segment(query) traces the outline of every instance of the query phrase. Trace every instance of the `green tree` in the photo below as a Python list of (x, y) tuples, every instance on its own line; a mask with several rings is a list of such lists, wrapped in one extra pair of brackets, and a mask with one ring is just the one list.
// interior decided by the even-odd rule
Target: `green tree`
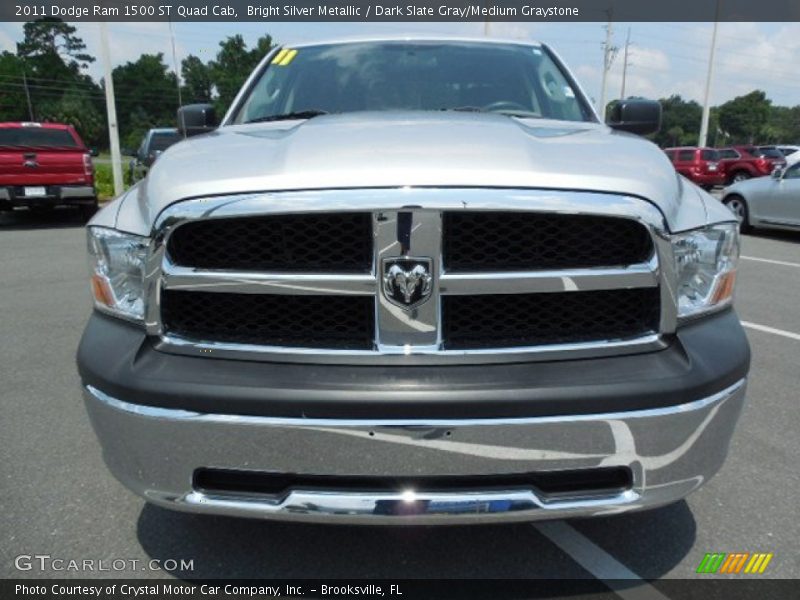
[(62, 123), (72, 124), (86, 144), (90, 146), (98, 146), (105, 145), (107, 133), (105, 114), (98, 110), (82, 89), (71, 88), (60, 99), (44, 103), (40, 108), (40, 119)]
[(138, 139), (149, 127), (174, 127), (176, 123), (176, 113), (178, 106), (177, 79), (164, 62), (162, 53), (156, 54), (143, 54), (135, 61), (116, 67), (112, 73), (116, 98), (117, 115), (121, 138), (128, 147), (137, 147), (139, 143)]
[(762, 141), (769, 143), (795, 143), (800, 141), (800, 106), (791, 107), (779, 106), (771, 106), (767, 122), (762, 133)]
[(94, 57), (85, 52), (86, 46), (82, 39), (76, 36), (76, 28), (57, 18), (43, 18), (38, 20), (25, 23), (23, 27), (24, 35), (23, 41), (17, 44), (17, 54), (21, 57), (31, 59), (56, 56), (70, 70), (76, 73), (95, 61)]
[(246, 79), (266, 53), (274, 46), (271, 36), (267, 35), (259, 38), (254, 48), (249, 51), (242, 36), (237, 34), (229, 37), (220, 43), (220, 48), (215, 60), (209, 64), (211, 75), (217, 94), (215, 103), (218, 114), (223, 114), (229, 106)]
[(212, 98), (213, 83), (210, 68), (198, 57), (194, 55), (189, 55), (181, 61), (181, 70), (182, 78), (184, 83), (182, 87), (182, 98), (184, 103), (203, 102), (210, 102)]
[(755, 90), (746, 95), (737, 97), (719, 106), (719, 123), (721, 128), (730, 135), (734, 143), (758, 143), (770, 116), (771, 101), (766, 98), (765, 91)]
[(25, 66), (22, 60), (14, 54), (9, 52), (1, 52), (0, 57), (0, 88), (2, 92), (0, 96), (0, 121), (24, 121), (30, 119), (25, 93), (24, 79)]
[[(30, 95), (34, 119), (44, 120), (43, 110), (50, 114), (66, 94), (70, 94), (69, 103), (74, 104), (78, 95), (84, 95), (79, 101), (87, 106), (91, 105), (95, 111), (102, 110), (102, 93), (96, 83), (82, 71), (96, 59), (85, 51), (86, 46), (82, 39), (76, 35), (76, 28), (56, 18), (44, 18), (36, 21), (25, 23), (23, 27), (23, 40), (17, 44), (17, 57), (21, 65), (15, 87), (23, 86), (23, 92), (26, 83)], [(27, 114), (27, 102), (25, 108)]]
[(662, 125), (660, 130), (655, 136), (655, 142), (663, 147), (672, 146), (696, 145), (698, 140), (702, 112), (702, 108), (696, 101), (686, 101), (679, 95), (673, 95), (667, 98), (659, 100), (662, 106)]

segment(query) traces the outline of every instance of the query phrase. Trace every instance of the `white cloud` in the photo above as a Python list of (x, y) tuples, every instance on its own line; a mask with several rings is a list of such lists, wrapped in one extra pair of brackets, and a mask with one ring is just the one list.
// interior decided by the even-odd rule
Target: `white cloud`
[(493, 37), (512, 39), (531, 39), (532, 28), (529, 24), (510, 22), (491, 22), (488, 24), (489, 34)]

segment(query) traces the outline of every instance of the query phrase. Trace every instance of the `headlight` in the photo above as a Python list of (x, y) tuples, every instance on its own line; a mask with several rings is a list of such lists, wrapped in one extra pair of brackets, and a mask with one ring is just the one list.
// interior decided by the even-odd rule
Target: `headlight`
[(678, 316), (682, 318), (695, 316), (727, 306), (732, 302), (739, 254), (739, 237), (737, 224), (728, 223), (676, 235), (672, 238), (677, 280)]
[(89, 227), (88, 232), (88, 245), (91, 279), (91, 288), (96, 308), (104, 312), (139, 321), (143, 320), (144, 316), (143, 282), (148, 243), (147, 238), (100, 227)]

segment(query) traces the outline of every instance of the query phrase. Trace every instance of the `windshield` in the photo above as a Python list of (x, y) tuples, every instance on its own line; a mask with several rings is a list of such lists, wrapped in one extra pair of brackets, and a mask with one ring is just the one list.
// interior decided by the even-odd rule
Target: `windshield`
[(78, 144), (69, 131), (62, 129), (55, 129), (36, 127), (21, 127), (19, 128), (0, 128), (0, 146), (37, 147), (42, 147), (77, 148)]
[(150, 152), (165, 150), (172, 145), (181, 140), (181, 136), (176, 132), (159, 132), (153, 134), (150, 145)]
[(544, 48), (530, 45), (457, 42), (369, 42), (313, 46), (280, 51), (251, 87), (236, 111), (232, 122), (242, 123), (297, 113), (319, 114), (366, 111), (408, 110), (415, 111), (460, 110), (497, 112), (517, 116), (575, 121), (586, 121), (594, 119), (578, 91)]
[(757, 157), (776, 158), (780, 159), (784, 157), (782, 153), (778, 149), (774, 147), (758, 147), (752, 154)]

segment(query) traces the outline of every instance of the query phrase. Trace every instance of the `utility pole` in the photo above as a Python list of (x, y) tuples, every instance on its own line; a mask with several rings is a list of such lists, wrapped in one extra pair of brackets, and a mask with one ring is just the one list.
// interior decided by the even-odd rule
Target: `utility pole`
[(602, 119), (605, 120), (606, 100), (607, 76), (619, 48), (612, 46), (613, 30), (613, 11), (609, 9), (608, 13), (609, 19), (606, 28), (606, 38), (603, 47), (603, 68), (601, 88), (600, 103), (598, 110)]
[(710, 113), (710, 94), (715, 54), (720, 2), (716, 1), (715, 18), (712, 35), (707, 74), (704, 97), (701, 125), (698, 143), (698, 147), (705, 147), (707, 143), (708, 128)]
[(29, 116), (31, 122), (35, 121), (32, 106), (29, 89), (28, 87), (27, 78), (25, 70), (23, 65), (23, 81), (26, 98)]
[(180, 73), (178, 67), (176, 50), (175, 39), (171, 19), (168, 21), (171, 41), (173, 63), (176, 76), (177, 91), (178, 97), (178, 107), (183, 106), (181, 89), (180, 80)]
[(105, 84), (105, 93), (111, 155), (114, 190), (115, 196), (121, 195), (124, 190), (121, 165), (121, 158), (113, 81), (107, 30), (107, 24), (103, 21), (99, 22), (101, 42), (101, 51), (104, 68)]
[(624, 100), (625, 96), (626, 80), (628, 64), (630, 39), (631, 30), (630, 27), (628, 29), (624, 51), (624, 60), (620, 100)]

